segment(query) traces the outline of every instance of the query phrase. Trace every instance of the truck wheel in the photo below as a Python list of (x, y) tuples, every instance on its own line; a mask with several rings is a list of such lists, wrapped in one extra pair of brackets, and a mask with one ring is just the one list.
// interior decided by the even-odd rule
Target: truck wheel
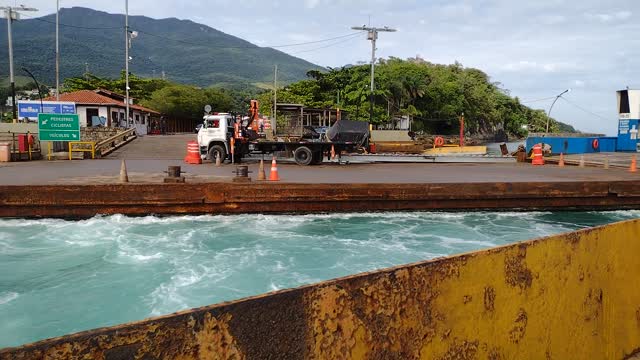
[(225, 150), (222, 146), (218, 145), (213, 145), (209, 150), (208, 155), (208, 159), (214, 162), (215, 162), (216, 156), (220, 156), (221, 162), (224, 162), (226, 158), (226, 152)]
[(294, 159), (297, 164), (300, 165), (306, 166), (311, 164), (313, 160), (313, 154), (311, 150), (307, 147), (306, 146), (302, 146), (297, 148), (294, 152)]

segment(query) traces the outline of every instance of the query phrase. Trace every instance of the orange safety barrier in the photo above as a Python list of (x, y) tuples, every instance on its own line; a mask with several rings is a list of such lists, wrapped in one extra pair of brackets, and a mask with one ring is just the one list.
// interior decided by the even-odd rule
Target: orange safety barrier
[(533, 154), (532, 165), (545, 165), (542, 150), (542, 146), (541, 144), (537, 144), (533, 146)]
[(202, 164), (202, 160), (200, 156), (198, 143), (195, 141), (190, 141), (187, 145), (187, 155), (185, 158), (185, 162), (189, 164)]

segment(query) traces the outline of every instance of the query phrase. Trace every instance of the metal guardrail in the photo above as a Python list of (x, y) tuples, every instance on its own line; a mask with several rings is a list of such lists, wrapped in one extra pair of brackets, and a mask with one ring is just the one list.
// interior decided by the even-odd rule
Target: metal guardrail
[(136, 128), (132, 128), (120, 133), (106, 139), (95, 144), (95, 150), (99, 155), (104, 155), (110, 152), (119, 147), (119, 145), (129, 140), (129, 139), (137, 137), (135, 132)]
[[(69, 160), (72, 160), (72, 153), (75, 152), (90, 152), (91, 154), (92, 159), (95, 159), (95, 153), (96, 143), (94, 142), (82, 142), (78, 141), (80, 142), (70, 142), (68, 143), (69, 153)], [(86, 148), (82, 147), (78, 148), (74, 148), (74, 145), (90, 145), (90, 148)]]

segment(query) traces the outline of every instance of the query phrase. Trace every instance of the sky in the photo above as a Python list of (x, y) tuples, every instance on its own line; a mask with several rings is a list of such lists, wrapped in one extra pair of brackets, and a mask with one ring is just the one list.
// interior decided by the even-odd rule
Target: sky
[[(260, 46), (300, 43), (339, 37), (335, 40), (278, 49), (320, 65), (332, 67), (371, 61), (371, 45), (363, 34), (350, 37), (341, 37), (353, 33), (352, 26), (369, 25), (379, 27), (387, 26), (399, 30), (394, 33), (381, 33), (377, 46), (377, 56), (406, 58), (419, 56), (430, 62), (448, 64), (458, 61), (464, 66), (479, 68), (528, 106), (548, 111), (556, 95), (571, 88), (554, 106), (551, 116), (582, 131), (617, 135), (616, 90), (640, 87), (640, 0), (535, 0), (529, 1), (491, 0), (193, 0), (186, 2), (163, 0), (129, 0), (129, 14), (159, 18), (175, 17), (202, 23)], [(60, 0), (60, 7), (82, 6), (113, 13), (124, 13), (124, 1), (78, 0)], [(0, 0), (0, 5), (24, 4), (39, 9), (38, 16), (55, 12), (55, 0)]]

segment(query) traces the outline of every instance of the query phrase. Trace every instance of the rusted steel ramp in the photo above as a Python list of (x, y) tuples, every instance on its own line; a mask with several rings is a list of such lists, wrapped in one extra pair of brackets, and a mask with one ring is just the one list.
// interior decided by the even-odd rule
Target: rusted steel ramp
[(640, 354), (640, 289), (637, 285), (640, 277), (640, 263), (636, 260), (640, 249), (640, 219), (567, 234), (337, 279), (299, 288), (191, 310), (153, 319), (85, 332), (0, 351), (0, 359), (105, 359), (489, 359), (630, 359)]
[(566, 181), (561, 182), (436, 183), (420, 184), (263, 184), (240, 185), (229, 183), (85, 185), (27, 186), (0, 186), (0, 217), (48, 217), (85, 218), (100, 214), (148, 215), (215, 214), (245, 213), (328, 212), (394, 210), (421, 210), (518, 209), (522, 210), (559, 209), (640, 209), (640, 181), (621, 181), (617, 182), (595, 181)]

